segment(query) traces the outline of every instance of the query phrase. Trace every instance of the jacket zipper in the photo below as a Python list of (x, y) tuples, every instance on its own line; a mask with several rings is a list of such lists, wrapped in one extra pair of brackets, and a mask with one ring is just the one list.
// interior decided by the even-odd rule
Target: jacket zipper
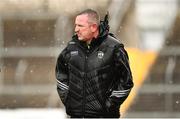
[(86, 78), (86, 74), (87, 62), (88, 57), (86, 55), (85, 58), (85, 67), (84, 65), (85, 71), (83, 81), (83, 103), (82, 101), (83, 105), (82, 103), (83, 107), (82, 105), (82, 112), (84, 118), (85, 115), (85, 105), (86, 97), (85, 88), (85, 84), (86, 80), (85, 82)]
[(86, 78), (86, 75), (87, 63), (88, 56), (86, 55), (85, 54), (85, 58), (84, 71), (83, 84), (83, 100), (82, 104), (83, 102), (82, 107), (82, 114), (84, 118), (85, 114), (85, 105), (86, 97), (85, 88), (85, 84), (86, 80), (85, 82)]
[(87, 81), (85, 81), (87, 77), (87, 62), (88, 58), (89, 50), (90, 47), (89, 46), (86, 52), (88, 54), (85, 55), (85, 59), (84, 70), (85, 74), (84, 72), (83, 86), (83, 103), (82, 112), (84, 118), (85, 115), (85, 103), (86, 99), (85, 86), (85, 82)]

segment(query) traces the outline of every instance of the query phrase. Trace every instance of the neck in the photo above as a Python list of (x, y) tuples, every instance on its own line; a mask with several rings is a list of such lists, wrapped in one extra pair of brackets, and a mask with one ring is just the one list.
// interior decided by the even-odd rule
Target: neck
[(91, 43), (92, 39), (85, 42), (87, 43), (85, 44), (89, 45)]
[(95, 32), (92, 38), (92, 39), (86, 41), (86, 44), (90, 44), (92, 40), (97, 38), (99, 34), (98, 30), (97, 32)]

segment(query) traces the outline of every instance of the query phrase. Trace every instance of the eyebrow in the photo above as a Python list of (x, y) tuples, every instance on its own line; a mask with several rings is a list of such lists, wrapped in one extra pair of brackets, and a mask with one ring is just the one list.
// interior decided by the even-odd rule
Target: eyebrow
[(75, 24), (75, 26), (85, 26), (80, 24), (79, 24)]

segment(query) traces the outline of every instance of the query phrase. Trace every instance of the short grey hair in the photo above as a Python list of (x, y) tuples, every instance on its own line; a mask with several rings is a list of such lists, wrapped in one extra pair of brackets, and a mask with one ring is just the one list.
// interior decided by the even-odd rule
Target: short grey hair
[(94, 10), (90, 9), (87, 9), (83, 11), (78, 14), (77, 15), (77, 16), (85, 14), (87, 14), (89, 18), (89, 22), (92, 23), (96, 23), (98, 26), (100, 23), (100, 16), (98, 12)]

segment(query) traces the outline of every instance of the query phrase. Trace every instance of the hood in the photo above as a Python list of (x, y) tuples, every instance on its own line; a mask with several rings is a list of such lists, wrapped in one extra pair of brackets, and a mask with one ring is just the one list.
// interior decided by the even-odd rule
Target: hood
[(105, 16), (103, 21), (100, 21), (99, 30), (99, 36), (100, 38), (108, 35), (109, 34), (109, 30), (110, 28), (108, 22), (109, 24), (108, 18), (109, 20), (109, 14), (108, 12)]

